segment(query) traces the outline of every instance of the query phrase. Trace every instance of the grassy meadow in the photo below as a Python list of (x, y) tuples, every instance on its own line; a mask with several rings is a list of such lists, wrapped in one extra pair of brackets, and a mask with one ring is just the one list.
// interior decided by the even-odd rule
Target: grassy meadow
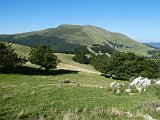
[[(29, 67), (25, 66), (18, 72), (14, 71), (9, 74), (0, 74), (0, 120), (144, 120), (143, 115), (149, 114), (154, 118), (159, 119), (160, 115), (155, 110), (157, 106), (160, 106), (160, 101), (157, 94), (155, 87), (151, 87), (145, 92), (135, 95), (131, 96), (127, 95), (115, 95), (109, 91), (109, 86), (111, 82), (116, 81), (112, 79), (106, 78), (95, 72), (95, 70), (90, 66), (79, 64), (77, 69), (71, 70), (73, 66), (77, 66), (77, 63), (73, 62), (70, 55), (61, 54), (57, 54), (58, 57), (62, 62), (57, 69), (51, 71), (49, 75), (45, 75), (44, 71)], [(127, 116), (127, 112), (132, 113), (133, 117)], [(67, 64), (72, 66), (71, 68), (64, 66), (62, 66)], [(68, 79), (71, 83), (64, 83)], [(126, 81), (120, 81), (116, 80), (118, 82), (122, 82), (126, 83)], [(80, 69), (80, 71), (77, 70)]]

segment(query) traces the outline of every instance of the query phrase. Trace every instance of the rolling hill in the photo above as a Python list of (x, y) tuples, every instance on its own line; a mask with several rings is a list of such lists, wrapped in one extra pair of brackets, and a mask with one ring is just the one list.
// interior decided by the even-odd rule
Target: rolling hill
[(0, 41), (4, 41), (13, 43), (18, 44), (25, 45), (31, 47), (35, 46), (37, 44), (41, 44), (48, 45), (56, 52), (69, 52), (69, 53), (75, 49), (76, 48), (82, 46), (86, 46), (90, 48), (93, 44), (98, 44), (103, 45), (107, 44), (115, 48), (120, 51), (129, 52), (127, 51), (135, 52), (136, 54), (148, 56), (147, 51), (155, 50), (152, 48), (136, 41), (135, 41), (127, 36), (120, 33), (112, 32), (109, 31), (102, 28), (89, 25), (79, 26), (81, 25), (71, 25), (63, 24), (65, 25), (61, 25), (56, 28), (52, 28), (43, 30), (30, 32), (17, 34), (9, 35), (1, 35), (0, 37)]
[(160, 49), (160, 42), (150, 42), (148, 43), (144, 43), (146, 44), (153, 47), (158, 48)]

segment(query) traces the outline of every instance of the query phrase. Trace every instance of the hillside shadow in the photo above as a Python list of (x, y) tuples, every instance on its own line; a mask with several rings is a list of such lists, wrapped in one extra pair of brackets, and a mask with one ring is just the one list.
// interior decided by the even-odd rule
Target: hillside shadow
[(21, 66), (11, 69), (4, 69), (2, 70), (1, 68), (0, 73), (9, 74), (13, 74), (28, 75), (56, 75), (71, 74), (77, 74), (78, 72), (79, 71), (67, 70), (61, 69), (57, 69), (51, 70), (48, 72), (43, 69), (41, 69), (25, 66)]

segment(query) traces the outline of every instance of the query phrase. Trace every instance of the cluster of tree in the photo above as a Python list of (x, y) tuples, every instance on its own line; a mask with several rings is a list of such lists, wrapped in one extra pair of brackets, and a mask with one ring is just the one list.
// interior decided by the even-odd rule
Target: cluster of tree
[(120, 48), (124, 47), (124, 45), (116, 42), (115, 40), (107, 40), (109, 44), (111, 44), (115, 49), (115, 47)]
[(108, 53), (110, 54), (114, 52), (115, 51), (116, 51), (114, 48), (109, 45), (105, 44), (106, 45), (93, 44), (91, 47), (92, 50), (95, 52), (93, 53), (89, 51), (87, 47), (86, 46), (82, 46), (75, 49), (74, 50), (73, 52), (75, 55), (73, 58), (74, 61), (84, 64), (89, 64), (94, 61), (91, 59), (93, 59), (100, 57), (100, 58), (103, 56), (98, 55), (97, 57), (94, 53), (98, 53), (98, 54), (101, 53), (99, 54), (104, 54), (104, 56), (108, 56), (105, 54)]
[(95, 69), (102, 72), (101, 69), (102, 71), (103, 64), (105, 64), (106, 60), (110, 58), (105, 54), (101, 55), (97, 54), (99, 55), (96, 55), (92, 53), (91, 55), (92, 57), (90, 59), (90, 64), (95, 67)]
[(74, 62), (75, 61), (83, 64), (89, 64), (90, 63), (90, 59), (88, 55), (90, 54), (90, 51), (86, 48), (88, 47), (82, 46), (80, 47), (75, 49), (73, 53), (76, 55), (73, 57)]
[[(117, 79), (122, 79), (127, 80), (132, 77), (136, 77), (141, 76), (151, 78), (156, 78), (160, 77), (160, 60), (157, 59), (157, 60), (144, 57), (145, 56), (141, 56), (135, 55), (136, 54), (130, 52), (126, 53), (122, 52), (119, 52), (114, 49), (109, 49), (104, 47), (106, 46), (99, 45), (95, 44), (97, 45), (92, 45), (91, 49), (96, 53), (99, 53), (100, 50), (102, 54), (96, 54), (89, 52), (89, 51), (86, 47), (82, 47), (75, 49), (75, 55), (72, 59), (80, 63), (86, 64), (90, 64), (95, 67), (95, 69), (103, 73), (107, 76), (116, 78)], [(110, 55), (109, 57), (106, 53), (107, 52), (108, 54), (108, 50), (112, 50), (110, 52), (109, 51)], [(104, 51), (103, 53), (103, 48), (105, 48)]]
[(82, 55), (90, 54), (90, 52), (86, 46), (80, 46), (82, 47), (75, 48), (73, 52), (75, 54), (84, 54)]
[(103, 53), (107, 53), (111, 54), (114, 50), (115, 52), (115, 48), (114, 48), (107, 44), (104, 45), (94, 44), (91, 46), (91, 48), (95, 53), (99, 53), (99, 52)]
[[(58, 57), (54, 55), (52, 50), (49, 47), (45, 46), (40, 45), (36, 46), (37, 47), (31, 49), (29, 56), (29, 61), (34, 64), (39, 65), (42, 67), (40, 68), (44, 67), (46, 71), (48, 71), (52, 68), (54, 69), (60, 61), (56, 58)], [(18, 56), (14, 51), (14, 49), (12, 49), (11, 44), (7, 43), (0, 43), (0, 71), (6, 69), (10, 69), (14, 68), (18, 66), (20, 66), (26, 62), (27, 62), (26, 58), (24, 58), (18, 57)]]
[[(135, 48), (132, 46), (123, 45), (122, 43), (118, 43), (114, 40), (107, 40), (109, 44), (113, 46), (115, 48), (123, 48), (121, 47), (130, 48)], [(135, 47), (137, 47), (136, 45)]]
[(128, 79), (134, 76), (134, 77), (141, 76), (151, 78), (156, 78), (160, 77), (160, 65), (157, 60), (146, 59), (146, 58), (142, 56), (138, 56), (133, 53), (130, 52), (126, 53), (122, 52), (118, 52), (116, 51), (115, 53), (114, 51), (110, 57), (104, 56), (99, 56), (92, 58), (91, 63), (96, 69), (105, 74), (107, 74), (110, 76), (115, 76), (118, 78), (127, 80)]

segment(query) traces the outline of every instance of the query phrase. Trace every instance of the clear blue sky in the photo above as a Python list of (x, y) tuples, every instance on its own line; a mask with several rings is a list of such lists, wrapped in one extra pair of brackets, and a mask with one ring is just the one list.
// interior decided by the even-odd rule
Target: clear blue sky
[(154, 41), (160, 42), (160, 0), (0, 0), (0, 34), (8, 34), (24, 32), (36, 30), (41, 30), (47, 28), (56, 27), (61, 24), (73, 24), (88, 25), (88, 24), (101, 27), (114, 32), (120, 32), (127, 35), (132, 38), (138, 41), (145, 42)]

